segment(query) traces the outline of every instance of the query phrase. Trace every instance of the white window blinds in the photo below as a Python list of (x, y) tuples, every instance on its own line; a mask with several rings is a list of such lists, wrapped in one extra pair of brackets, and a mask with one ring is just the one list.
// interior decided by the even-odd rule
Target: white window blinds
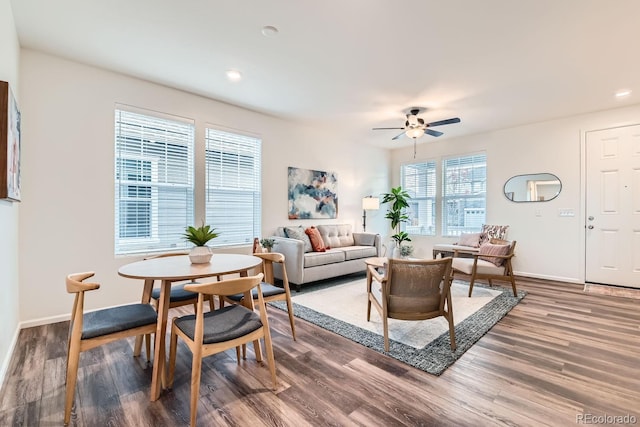
[(206, 221), (221, 234), (211, 242), (213, 246), (221, 246), (247, 244), (251, 243), (254, 237), (260, 237), (261, 230), (261, 139), (227, 132), (207, 127), (205, 136), (206, 140)]
[(402, 165), (401, 170), (403, 189), (407, 191), (411, 197), (409, 201), (410, 207), (408, 211), (409, 221), (402, 226), (404, 231), (410, 234), (427, 235), (435, 235), (436, 215), (436, 165), (435, 161), (428, 161), (419, 163)]
[(162, 250), (172, 250), (188, 247), (182, 236), (186, 226), (194, 224), (194, 123), (180, 118), (174, 118), (116, 109), (115, 114), (115, 251), (116, 255)]
[(446, 159), (443, 160), (443, 215), (442, 222), (443, 226), (442, 235), (447, 236), (457, 236), (464, 232), (479, 232), (485, 221), (486, 205), (486, 154), (478, 154)]

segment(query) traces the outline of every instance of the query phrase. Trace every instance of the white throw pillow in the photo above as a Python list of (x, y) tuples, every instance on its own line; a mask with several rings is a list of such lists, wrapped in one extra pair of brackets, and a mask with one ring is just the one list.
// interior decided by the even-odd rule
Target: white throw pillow
[(481, 233), (462, 233), (459, 240), (457, 244), (461, 246), (467, 246), (476, 248), (480, 246), (480, 241)]

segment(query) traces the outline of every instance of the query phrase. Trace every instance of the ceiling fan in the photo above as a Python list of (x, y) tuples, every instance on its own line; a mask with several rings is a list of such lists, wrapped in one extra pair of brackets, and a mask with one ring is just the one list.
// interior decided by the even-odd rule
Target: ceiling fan
[(396, 129), (405, 131), (392, 138), (392, 140), (396, 140), (405, 135), (415, 140), (416, 138), (420, 137), (426, 133), (427, 134), (436, 137), (443, 135), (443, 133), (429, 128), (433, 127), (461, 122), (460, 118), (452, 118), (429, 123), (425, 123), (423, 119), (417, 116), (422, 111), (418, 108), (413, 108), (406, 115), (405, 127), (383, 128), (373, 128), (373, 130), (392, 130)]

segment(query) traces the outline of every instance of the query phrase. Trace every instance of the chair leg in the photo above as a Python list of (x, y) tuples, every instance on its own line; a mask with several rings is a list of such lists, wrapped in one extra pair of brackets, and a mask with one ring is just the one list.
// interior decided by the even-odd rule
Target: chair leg
[(213, 295), (208, 295), (208, 298), (210, 311), (214, 311), (215, 310), (214, 297)]
[(147, 359), (147, 360), (148, 365), (151, 361), (151, 334), (146, 334), (145, 337), (145, 348)]
[(256, 341), (253, 341), (255, 355), (258, 362), (261, 362), (262, 360), (262, 355), (261, 351), (260, 342), (259, 340), (254, 340)]
[(468, 297), (471, 297), (474, 284), (475, 280), (475, 275), (472, 275), (471, 279), (470, 280), (469, 290)]
[(384, 348), (386, 352), (389, 352), (389, 345), (388, 326), (388, 320), (386, 316), (383, 316), (382, 320), (383, 320), (384, 343)]
[(170, 342), (169, 368), (167, 384), (167, 387), (170, 388), (172, 387), (174, 379), (175, 367), (176, 363), (177, 341), (177, 335), (174, 330), (173, 326), (172, 324), (172, 328)]
[(517, 293), (515, 279), (513, 275), (511, 275), (510, 278), (512, 286), (512, 290), (513, 290), (514, 297), (516, 297), (518, 296)]
[(147, 337), (142, 335), (137, 335), (135, 341), (133, 355), (135, 357), (139, 357), (141, 353), (143, 338), (143, 337)]
[(197, 413), (197, 409), (199, 398), (199, 393), (201, 372), (202, 356), (201, 351), (202, 351), (201, 347), (198, 347), (193, 354), (191, 388), (191, 397), (190, 408), (191, 412), (190, 419), (190, 423), (191, 427), (196, 426)]
[(236, 350), (237, 364), (240, 365), (241, 355), (241, 347), (237, 345)]
[(292, 304), (290, 297), (286, 299), (289, 319), (292, 332), (292, 336), (294, 341), (296, 341), (296, 337), (294, 320), (294, 316)]
[(453, 318), (453, 314), (450, 310), (447, 317), (447, 318), (449, 325), (450, 343), (452, 352), (453, 351), (455, 351), (457, 347), (455, 339), (455, 332)]
[(265, 327), (265, 334), (264, 338), (265, 344), (265, 350), (273, 383), (274, 391), (277, 387), (277, 380), (276, 375), (275, 360), (273, 351), (271, 338), (269, 329)]
[(64, 425), (68, 425), (70, 421), (71, 411), (73, 404), (76, 385), (80, 351), (80, 342), (71, 342), (67, 358), (66, 387), (65, 402)]

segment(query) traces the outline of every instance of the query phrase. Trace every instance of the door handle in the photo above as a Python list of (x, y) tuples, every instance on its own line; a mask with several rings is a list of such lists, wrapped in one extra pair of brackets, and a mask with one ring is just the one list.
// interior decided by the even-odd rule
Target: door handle
[(594, 226), (592, 225), (590, 225), (586, 228), (590, 229), (594, 229)]

